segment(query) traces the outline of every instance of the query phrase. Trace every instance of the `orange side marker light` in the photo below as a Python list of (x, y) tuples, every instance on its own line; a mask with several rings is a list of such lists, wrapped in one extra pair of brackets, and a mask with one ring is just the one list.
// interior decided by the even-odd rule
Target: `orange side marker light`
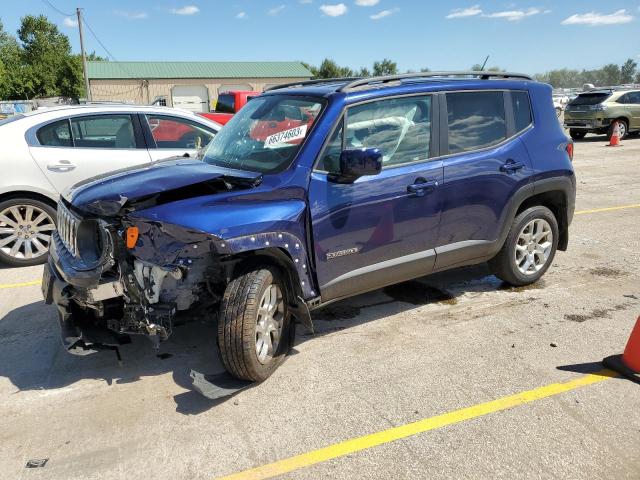
[(135, 246), (137, 242), (139, 235), (139, 228), (137, 227), (128, 227), (126, 230), (126, 245), (128, 249), (133, 249)]

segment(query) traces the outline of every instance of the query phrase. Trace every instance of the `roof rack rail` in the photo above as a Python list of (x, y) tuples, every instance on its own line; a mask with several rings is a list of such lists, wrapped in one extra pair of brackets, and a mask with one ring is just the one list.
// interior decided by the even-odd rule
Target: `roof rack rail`
[(492, 78), (517, 79), (528, 80), (533, 80), (533, 78), (525, 74), (505, 72), (481, 71), (440, 71), (438, 72), (424, 72), (382, 76), (356, 79), (341, 87), (338, 91), (343, 92), (351, 91), (359, 87), (375, 84), (385, 84), (406, 79), (462, 77), (477, 77), (484, 80)]
[(307, 86), (325, 84), (335, 83), (340, 82), (351, 82), (363, 79), (360, 77), (345, 77), (343, 78), (336, 78), (318, 79), (296, 82), (282, 84), (270, 87), (263, 91), (266, 92), (278, 89)]

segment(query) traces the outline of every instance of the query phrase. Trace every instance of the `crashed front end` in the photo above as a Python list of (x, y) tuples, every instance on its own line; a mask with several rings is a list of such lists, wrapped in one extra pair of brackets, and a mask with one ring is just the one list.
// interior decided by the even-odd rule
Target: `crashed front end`
[[(107, 348), (112, 348), (129, 341), (129, 335), (135, 334), (148, 336), (156, 348), (171, 335), (173, 324), (177, 316), (198, 307), (205, 308), (216, 303), (220, 296), (210, 287), (224, 271), (219, 262), (220, 257), (216, 247), (219, 239), (201, 232), (186, 232), (180, 228), (158, 222), (133, 222), (126, 217), (113, 219), (82, 218), (62, 201), (59, 205), (59, 231), (54, 233), (48, 264), (45, 268), (42, 290), (46, 302), (55, 304), (58, 310), (63, 343), (71, 353), (84, 354)], [(132, 230), (139, 233), (133, 248), (127, 248), (127, 233)], [(161, 241), (163, 245), (156, 245), (155, 239)]]
[[(117, 180), (94, 183), (84, 189), (88, 203), (82, 201), (82, 195), (70, 195), (60, 200), (58, 207), (58, 230), (53, 234), (49, 259), (43, 275), (42, 291), (46, 302), (57, 307), (63, 344), (72, 353), (81, 355), (114, 348), (130, 341), (130, 335), (143, 335), (148, 337), (156, 348), (169, 337), (176, 322), (211, 315), (222, 294), (219, 290), (233, 262), (228, 259), (231, 252), (223, 240), (215, 235), (139, 215), (138, 211), (180, 199), (206, 194), (214, 195), (239, 189), (248, 189), (260, 182), (258, 177), (232, 177), (218, 173), (195, 179), (203, 169), (201, 165), (192, 165), (192, 175), (186, 174), (184, 184), (169, 174), (176, 169), (162, 170), (156, 178), (171, 178), (172, 185), (154, 189), (154, 167), (144, 170), (141, 178), (123, 177), (127, 181), (135, 181), (137, 191)], [(130, 197), (115, 192), (129, 189)], [(183, 173), (189, 166), (177, 165)]]

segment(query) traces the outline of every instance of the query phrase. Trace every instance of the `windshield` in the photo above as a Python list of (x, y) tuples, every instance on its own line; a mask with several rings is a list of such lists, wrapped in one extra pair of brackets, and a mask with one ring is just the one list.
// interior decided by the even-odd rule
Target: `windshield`
[(605, 92), (606, 93), (601, 92), (597, 93), (587, 93), (578, 95), (577, 97), (570, 102), (570, 105), (595, 105), (599, 104), (603, 102), (611, 96), (611, 93)]
[(265, 173), (275, 173), (288, 167), (292, 162), (319, 115), (323, 105), (322, 100), (278, 95), (255, 98), (240, 110), (213, 139), (204, 153), (203, 161), (210, 164), (223, 167)]

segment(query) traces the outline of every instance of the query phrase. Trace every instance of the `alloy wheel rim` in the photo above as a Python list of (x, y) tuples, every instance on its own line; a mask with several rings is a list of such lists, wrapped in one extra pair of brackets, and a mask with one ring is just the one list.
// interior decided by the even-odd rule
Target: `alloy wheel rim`
[(273, 358), (278, 349), (278, 346), (281, 338), (284, 316), (284, 302), (280, 288), (275, 284), (271, 284), (266, 289), (259, 303), (257, 316), (255, 341), (257, 357), (260, 363), (264, 364)]
[(0, 212), (0, 251), (11, 258), (19, 260), (30, 260), (43, 256), (48, 252), (52, 233), (56, 227), (53, 219), (47, 212), (36, 206), (25, 204), (23, 205), (16, 205), (6, 208)]
[(624, 137), (626, 133), (626, 127), (624, 123), (623, 122), (619, 122), (618, 126), (619, 128), (619, 134), (620, 138)]
[(521, 273), (528, 276), (533, 275), (540, 271), (547, 263), (552, 250), (553, 240), (553, 233), (550, 225), (545, 219), (534, 219), (526, 224), (520, 231), (515, 247), (515, 265)]

